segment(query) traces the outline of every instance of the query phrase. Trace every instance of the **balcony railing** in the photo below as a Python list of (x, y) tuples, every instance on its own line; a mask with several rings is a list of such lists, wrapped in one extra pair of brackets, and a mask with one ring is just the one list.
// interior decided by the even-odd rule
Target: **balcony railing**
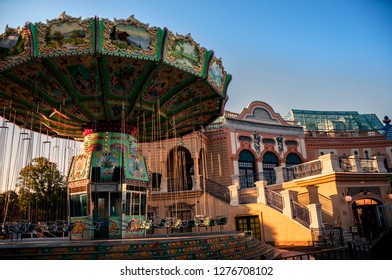
[(340, 158), (339, 159), (339, 165), (343, 172), (351, 172), (353, 170), (350, 160), (347, 158), (342, 157)]
[(318, 175), (322, 173), (322, 168), (320, 160), (314, 160), (316, 161), (311, 161), (306, 163), (287, 167), (283, 169), (284, 179), (286, 182), (291, 180), (304, 178), (306, 177)]
[(253, 174), (241, 175), (238, 177), (239, 181), (240, 188), (242, 189), (251, 188), (255, 187), (255, 182), (260, 181), (262, 181), (264, 176), (263, 173), (251, 173)]
[(377, 172), (377, 169), (375, 165), (375, 160), (371, 159), (360, 159), (360, 166), (363, 172), (367, 172), (372, 173)]
[(328, 131), (310, 130), (306, 130), (305, 133), (306, 136), (319, 137), (332, 137), (336, 138), (337, 137), (341, 138), (350, 137), (365, 137), (376, 136), (381, 135), (379, 131), (373, 131), (375, 130), (367, 131), (356, 131), (358, 130), (352, 131), (346, 131), (334, 130)]

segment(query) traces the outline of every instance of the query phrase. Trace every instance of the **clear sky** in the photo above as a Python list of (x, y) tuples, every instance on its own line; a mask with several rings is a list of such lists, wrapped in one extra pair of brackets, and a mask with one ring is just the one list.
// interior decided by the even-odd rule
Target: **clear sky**
[(34, 23), (56, 18), (64, 11), (71, 16), (84, 18), (97, 16), (110, 19), (125, 19), (132, 15), (137, 19), (152, 26), (166, 27), (173, 32), (184, 35), (190, 33), (194, 40), (203, 47), (213, 50), (217, 57), (221, 57), (226, 71), (233, 76), (228, 92), (229, 99), (225, 109), (238, 113), (252, 101), (259, 100), (268, 103), (278, 114), (285, 115), (289, 109), (298, 109), (340, 111), (357, 111), (364, 114), (375, 113), (381, 120), (385, 115), (392, 116), (392, 1), (382, 0), (253, 0), (230, 1), (224, 0), (200, 0), (196, 1), (176, 0), (169, 1), (157, 0), (123, 0), (69, 0), (65, 1), (45, 0), (0, 0), (0, 34), (7, 24), (11, 27), (23, 26), (27, 20)]

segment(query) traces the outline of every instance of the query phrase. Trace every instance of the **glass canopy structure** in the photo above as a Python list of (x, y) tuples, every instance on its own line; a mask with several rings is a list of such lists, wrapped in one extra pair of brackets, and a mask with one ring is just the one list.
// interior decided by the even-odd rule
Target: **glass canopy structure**
[(287, 122), (297, 126), (302, 126), (307, 131), (374, 131), (383, 130), (383, 125), (375, 114), (360, 114), (355, 111), (320, 111), (304, 110), (292, 109), (283, 117)]

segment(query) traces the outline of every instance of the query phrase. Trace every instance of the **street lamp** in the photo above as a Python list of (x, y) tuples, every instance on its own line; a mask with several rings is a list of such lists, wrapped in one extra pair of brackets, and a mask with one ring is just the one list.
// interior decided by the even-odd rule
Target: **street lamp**
[(345, 188), (345, 192), (343, 194), (344, 200), (348, 203), (350, 203), (352, 200), (352, 196), (349, 194), (348, 189), (349, 188)]

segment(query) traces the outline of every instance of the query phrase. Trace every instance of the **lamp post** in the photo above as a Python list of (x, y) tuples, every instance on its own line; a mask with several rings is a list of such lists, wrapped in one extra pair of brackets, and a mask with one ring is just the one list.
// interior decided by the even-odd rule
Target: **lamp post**
[(349, 188), (346, 188), (344, 193), (343, 194), (344, 200), (348, 203), (350, 203), (352, 200), (352, 196), (349, 194), (348, 189)]

